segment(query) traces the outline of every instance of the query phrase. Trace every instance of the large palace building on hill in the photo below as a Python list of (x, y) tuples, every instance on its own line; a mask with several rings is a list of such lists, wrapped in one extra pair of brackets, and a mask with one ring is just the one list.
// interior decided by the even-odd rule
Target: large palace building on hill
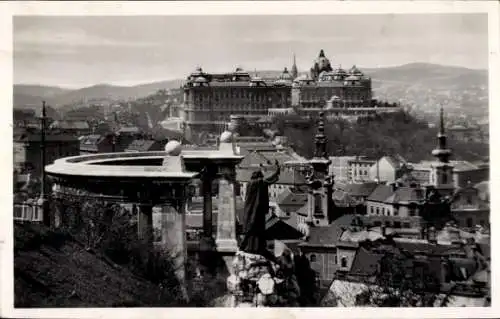
[(257, 119), (271, 115), (295, 113), (302, 115), (312, 115), (322, 111), (328, 116), (345, 116), (387, 111), (395, 107), (380, 107), (372, 98), (371, 78), (367, 77), (355, 66), (346, 71), (340, 67), (334, 69), (322, 49), (308, 74), (299, 74), (294, 58), (293, 64), (290, 72), (286, 69), (275, 79), (263, 79), (256, 75), (252, 76), (240, 68), (231, 73), (217, 74), (204, 73), (200, 66), (187, 77), (184, 87), (184, 107), (183, 118), (185, 137), (189, 140), (196, 142), (203, 132), (219, 133), (225, 129), (231, 115), (241, 115), (248, 119)]

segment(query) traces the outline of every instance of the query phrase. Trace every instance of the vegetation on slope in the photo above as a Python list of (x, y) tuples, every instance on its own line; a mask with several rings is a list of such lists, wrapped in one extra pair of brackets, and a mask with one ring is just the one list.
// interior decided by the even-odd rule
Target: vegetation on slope
[[(381, 114), (371, 116), (361, 117), (355, 122), (351, 123), (343, 119), (336, 119), (328, 120), (325, 124), (325, 134), (328, 139), (328, 151), (331, 156), (358, 156), (379, 157), (385, 155), (392, 155), (399, 154), (409, 161), (414, 162), (432, 159), (431, 151), (437, 146), (437, 137), (438, 128), (429, 128), (428, 124), (417, 119), (405, 111), (400, 111), (395, 113)], [(277, 130), (291, 141), (297, 153), (308, 158), (313, 156), (314, 146), (313, 139), (317, 129), (317, 119), (310, 119), (301, 124), (290, 124), (298, 120), (296, 115), (287, 115), (276, 119), (274, 125)], [(448, 136), (448, 144), (453, 152), (453, 158), (457, 160), (467, 160), (471, 161), (482, 160), (488, 157), (489, 151), (489, 145), (482, 143), (467, 143), (456, 140), (452, 136)]]
[(157, 253), (137, 240), (136, 227), (129, 214), (116, 206), (98, 202), (69, 200), (65, 202), (67, 218), (63, 228), (53, 231), (41, 225), (15, 225), (14, 263), (15, 267), (15, 307), (90, 307), (133, 306), (180, 306), (186, 304), (181, 299), (180, 286), (174, 274), (175, 269), (170, 258)]

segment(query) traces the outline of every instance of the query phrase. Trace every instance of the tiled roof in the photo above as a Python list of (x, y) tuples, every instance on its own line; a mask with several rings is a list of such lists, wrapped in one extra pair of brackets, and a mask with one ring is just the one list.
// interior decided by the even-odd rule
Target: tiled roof
[(276, 152), (276, 147), (270, 143), (268, 142), (250, 142), (248, 143), (236, 143), (237, 145), (240, 149), (240, 151), (243, 155), (249, 152), (254, 151), (271, 151)]
[(348, 184), (343, 187), (343, 190), (350, 195), (353, 196), (367, 197), (377, 188), (378, 184), (375, 182), (366, 182), (364, 183), (354, 183)]
[[(275, 183), (285, 185), (302, 185), (306, 184), (305, 178), (299, 173), (294, 172), (288, 173), (282, 172), (279, 177), (279, 180)], [(255, 169), (237, 169), (236, 172), (237, 173), (236, 177), (237, 181), (244, 182), (248, 182), (251, 180), (251, 176)], [(274, 168), (267, 169), (263, 168), (262, 169), (265, 177), (269, 176), (274, 173)]]
[(283, 166), (285, 162), (291, 161), (296, 159), (292, 156), (284, 152), (261, 152), (260, 154), (271, 163), (274, 164), (275, 161), (278, 161), (279, 164)]
[(418, 188), (406, 187), (399, 187), (394, 194), (394, 202), (398, 203), (411, 202), (416, 202), (421, 201), (425, 199), (425, 193), (422, 189)]
[(88, 122), (84, 121), (61, 120), (55, 120), (50, 126), (51, 128), (68, 129), (79, 129), (83, 130), (85, 129), (89, 129), (89, 126)]
[(272, 165), (273, 163), (260, 153), (256, 151), (252, 151), (245, 155), (245, 156), (241, 162), (240, 162), (239, 166), (243, 168), (246, 167), (257, 167), (262, 164), (263, 165)]
[(352, 198), (348, 193), (340, 189), (338, 189), (333, 192), (332, 197), (334, 201), (336, 206), (347, 207), (351, 207), (356, 205), (357, 201)]
[(360, 216), (349, 214), (340, 217), (327, 226), (312, 227), (310, 228), (309, 237), (306, 243), (302, 244), (305, 245), (322, 246), (326, 245), (327, 246), (336, 245), (340, 239), (343, 231), (353, 224), (353, 222)]
[(367, 199), (368, 201), (372, 201), (388, 203), (403, 203), (417, 202), (421, 201), (425, 199), (425, 193), (422, 189), (418, 188), (408, 187), (398, 187), (394, 192), (392, 186), (386, 185), (378, 185), (372, 193)]
[(124, 150), (127, 151), (149, 151), (154, 144), (157, 142), (153, 140), (135, 139), (137, 140), (132, 141), (132, 143)]
[(360, 247), (355, 256), (349, 273), (353, 275), (359, 274), (366, 275), (375, 275), (378, 269), (378, 266), (383, 256), (383, 254), (372, 252), (362, 247)]
[(343, 231), (341, 227), (335, 223), (331, 224), (327, 226), (311, 227), (309, 233), (309, 237), (303, 245), (324, 246), (329, 246), (336, 245), (341, 236)]
[(340, 237), (340, 241), (356, 242), (360, 242), (368, 240), (371, 241), (376, 241), (376, 240), (384, 238), (385, 237), (381, 235), (381, 233), (373, 231), (366, 230), (356, 231), (346, 230)]
[[(78, 142), (77, 138), (71, 135), (63, 134), (50, 134), (50, 133), (45, 135), (45, 141), (48, 142)], [(17, 142), (41, 142), (41, 134), (39, 133), (26, 132), (19, 135), (15, 136), (14, 137), (14, 141)]]
[(134, 127), (122, 127), (117, 131), (120, 133), (139, 133), (140, 131), (141, 130), (137, 127), (133, 126)]
[[(479, 166), (467, 161), (461, 161), (453, 160), (449, 162), (453, 167), (454, 172), (455, 171), (468, 171), (480, 169), (480, 167)], [(436, 161), (422, 161), (418, 163), (411, 163), (411, 167), (412, 166), (414, 170), (428, 170), (431, 168), (432, 164), (436, 163)]]
[(304, 206), (307, 202), (307, 194), (303, 193), (295, 193), (288, 189), (284, 190), (278, 197), (277, 202), (281, 210), (291, 213), (297, 211), (299, 208)]
[(266, 224), (266, 237), (269, 239), (279, 239), (283, 240), (290, 239), (301, 239), (304, 235), (299, 231), (295, 228), (289, 224), (281, 220), (274, 214), (268, 214), (268, 220)]
[(489, 181), (485, 181), (478, 183), (474, 186), (478, 191), (478, 195), (482, 200), (487, 201), (489, 202), (490, 198)]
[(393, 193), (392, 187), (388, 185), (384, 185), (382, 184), (377, 186), (367, 199), (369, 201), (383, 202), (387, 200)]

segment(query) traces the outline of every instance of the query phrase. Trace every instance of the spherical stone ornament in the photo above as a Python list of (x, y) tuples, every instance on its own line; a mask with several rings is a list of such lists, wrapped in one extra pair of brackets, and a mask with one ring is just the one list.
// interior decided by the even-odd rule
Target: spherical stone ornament
[(167, 155), (174, 156), (179, 156), (182, 150), (182, 146), (180, 142), (175, 140), (170, 140), (165, 146), (165, 153), (166, 151)]
[(257, 284), (262, 294), (267, 295), (271, 294), (275, 291), (274, 290), (275, 283), (272, 277), (268, 274), (264, 274), (258, 281)]
[(229, 131), (225, 131), (221, 134), (220, 138), (220, 142), (223, 143), (228, 143), (232, 142), (232, 140), (233, 134)]

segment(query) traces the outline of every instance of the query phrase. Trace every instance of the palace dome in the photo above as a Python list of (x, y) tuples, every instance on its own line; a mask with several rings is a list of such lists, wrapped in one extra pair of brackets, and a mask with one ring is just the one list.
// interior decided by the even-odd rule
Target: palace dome
[(349, 72), (350, 74), (355, 75), (361, 76), (364, 74), (355, 66), (357, 65), (353, 65)]
[(347, 75), (347, 72), (343, 69), (340, 67), (338, 68), (334, 71), (335, 76), (336, 75), (344, 76)]
[(195, 72), (194, 70), (191, 74), (191, 77), (195, 78), (203, 75), (204, 74), (202, 69), (199, 65), (197, 68), (196, 66)]
[(170, 156), (179, 156), (182, 150), (182, 146), (180, 142), (176, 140), (170, 140), (165, 146), (165, 152)]
[(324, 71), (330, 71), (332, 70), (330, 62), (328, 58), (327, 59), (323, 50), (323, 49), (322, 49), (319, 54), (318, 58), (315, 60), (315, 64), (317, 64), (319, 72)]
[(280, 80), (292, 81), (293, 79), (293, 77), (289, 72), (286, 67), (285, 67), (282, 73), (279, 77)]
[(207, 79), (206, 78), (202, 76), (199, 76), (195, 78), (194, 82), (197, 83), (201, 84), (202, 83), (208, 83)]
[(360, 80), (360, 76), (355, 75), (351, 75), (346, 78), (344, 79), (347, 81), (358, 81)]

